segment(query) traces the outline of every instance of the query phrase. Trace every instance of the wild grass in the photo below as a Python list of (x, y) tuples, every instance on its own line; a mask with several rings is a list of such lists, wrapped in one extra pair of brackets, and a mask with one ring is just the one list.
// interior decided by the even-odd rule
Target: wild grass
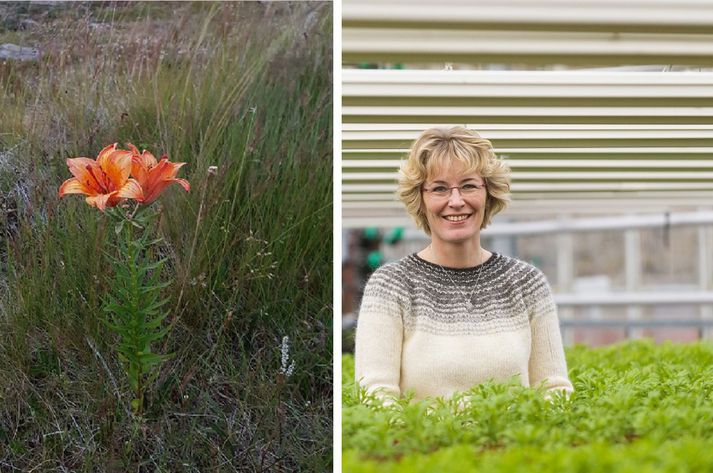
[[(52, 17), (38, 12), (35, 26), (15, 34), (44, 53), (39, 62), (0, 64), (0, 404), (0, 469), (10, 471), (318, 471), (331, 470), (331, 302), (332, 102), (331, 6), (326, 3), (217, 4), (81, 3), (52, 8)], [(164, 364), (154, 388), (149, 390), (145, 418), (136, 420), (127, 413), (131, 395), (112, 348), (115, 342), (99, 322), (102, 300), (113, 270), (102, 255), (111, 228), (107, 218), (75, 196), (57, 200), (58, 185), (67, 178), (66, 157), (95, 156), (103, 144), (129, 142), (187, 164), (180, 173), (192, 183), (191, 194), (169, 189), (162, 197), (162, 252), (175, 283), (167, 289), (173, 330), (165, 349), (176, 356)], [(282, 336), (289, 336), (294, 372), (289, 378), (280, 375)]]
[(353, 377), (353, 356), (343, 356), (343, 472), (518, 471), (647, 472), (711, 471), (713, 467), (713, 433), (711, 397), (713, 393), (713, 346), (708, 342), (685, 345), (655, 345), (649, 341), (635, 341), (604, 348), (577, 347), (567, 350), (570, 377), (576, 390), (569, 399), (559, 398), (550, 403), (536, 390), (513, 384), (485, 383), (449, 400), (410, 402), (406, 399), (391, 407), (369, 406), (363, 392), (356, 389)]

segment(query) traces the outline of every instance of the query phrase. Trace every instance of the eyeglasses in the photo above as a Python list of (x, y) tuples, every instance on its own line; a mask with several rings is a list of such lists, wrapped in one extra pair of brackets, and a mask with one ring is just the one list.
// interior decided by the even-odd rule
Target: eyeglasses
[(469, 183), (458, 186), (449, 187), (444, 185), (436, 185), (428, 189), (424, 188), (423, 190), (430, 193), (433, 197), (442, 199), (450, 197), (453, 189), (458, 189), (461, 195), (466, 196), (475, 195), (477, 192), (486, 187), (485, 183), (481, 184)]

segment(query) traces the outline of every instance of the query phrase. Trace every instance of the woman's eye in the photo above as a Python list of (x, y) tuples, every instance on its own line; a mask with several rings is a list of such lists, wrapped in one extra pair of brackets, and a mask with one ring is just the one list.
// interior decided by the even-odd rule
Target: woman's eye
[(479, 187), (477, 185), (473, 184), (464, 184), (461, 188), (466, 191), (468, 191), (477, 190)]
[(444, 186), (440, 185), (439, 186), (435, 186), (432, 188), (432, 192), (441, 193), (448, 191), (446, 190), (448, 189)]

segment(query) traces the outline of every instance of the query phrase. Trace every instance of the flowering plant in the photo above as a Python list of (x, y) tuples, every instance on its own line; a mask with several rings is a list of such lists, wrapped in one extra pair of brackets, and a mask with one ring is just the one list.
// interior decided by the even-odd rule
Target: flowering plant
[[(162, 269), (167, 259), (157, 257), (155, 249), (163, 240), (156, 237), (156, 223), (158, 212), (150, 206), (171, 183), (177, 183), (187, 191), (191, 189), (188, 181), (176, 177), (178, 169), (186, 163), (171, 163), (165, 154), (158, 163), (149, 151), (140, 152), (130, 143), (129, 150), (119, 149), (116, 143), (103, 148), (96, 160), (83, 157), (68, 159), (67, 164), (73, 176), (60, 186), (59, 197), (69, 194), (84, 194), (88, 204), (97, 208), (113, 220), (116, 238), (115, 255), (107, 254), (115, 272), (110, 291), (104, 299), (105, 323), (120, 339), (117, 351), (134, 396), (131, 402), (133, 412), (139, 416), (144, 412), (146, 387), (156, 378), (158, 366), (171, 356), (152, 352), (152, 343), (164, 339), (170, 328), (161, 326), (168, 313), (161, 308), (169, 301), (160, 297), (161, 290), (169, 285), (169, 281), (161, 281)], [(136, 201), (133, 208), (125, 203), (129, 200)]]

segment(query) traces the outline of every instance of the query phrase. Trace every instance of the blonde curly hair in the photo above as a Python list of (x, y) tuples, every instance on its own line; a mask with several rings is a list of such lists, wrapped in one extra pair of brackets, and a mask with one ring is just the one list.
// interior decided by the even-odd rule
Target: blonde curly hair
[(474, 131), (461, 127), (433, 128), (426, 130), (413, 142), (407, 159), (400, 166), (397, 194), (406, 207), (407, 211), (414, 219), (419, 228), (422, 228), (429, 237), (431, 233), (425, 212), (423, 200), (422, 187), (425, 181), (441, 169), (446, 168), (455, 163), (461, 163), (468, 173), (475, 172), (485, 180), (487, 194), (484, 214), (481, 229), (486, 228), (493, 216), (505, 208), (510, 200), (510, 168), (504, 161), (495, 155), (490, 141), (481, 137)]

